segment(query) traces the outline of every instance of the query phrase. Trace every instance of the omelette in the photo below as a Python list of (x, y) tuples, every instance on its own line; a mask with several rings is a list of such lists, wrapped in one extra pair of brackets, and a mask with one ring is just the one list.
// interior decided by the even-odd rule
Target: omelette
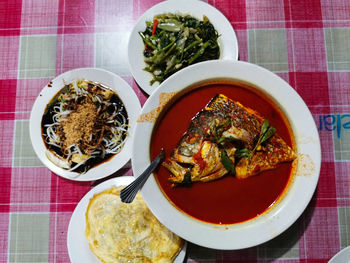
[(122, 203), (120, 199), (120, 188), (113, 187), (93, 196), (90, 201), (86, 213), (86, 229), (85, 234), (91, 250), (103, 263), (121, 262), (173, 262), (180, 251), (184, 241), (165, 227), (155, 218), (146, 205), (139, 192), (134, 200), (131, 204)]
[(269, 121), (264, 119), (259, 113), (243, 105), (239, 101), (234, 101), (222, 94), (216, 94), (209, 102), (204, 109), (197, 113), (191, 121), (187, 130), (180, 139), (170, 158), (168, 158), (161, 164), (172, 173), (168, 180), (173, 184), (190, 184), (197, 181), (204, 182), (208, 182), (222, 177), (229, 173), (233, 174), (239, 179), (243, 179), (277, 167), (280, 163), (293, 161), (296, 157), (296, 155), (292, 148), (279, 136), (274, 127), (269, 126)]

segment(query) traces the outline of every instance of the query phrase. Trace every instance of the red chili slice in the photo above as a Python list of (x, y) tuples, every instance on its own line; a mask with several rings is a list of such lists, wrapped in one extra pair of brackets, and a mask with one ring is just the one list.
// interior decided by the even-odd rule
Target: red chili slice
[(152, 34), (153, 35), (155, 35), (156, 28), (158, 24), (158, 20), (156, 19), (154, 19), (153, 27)]

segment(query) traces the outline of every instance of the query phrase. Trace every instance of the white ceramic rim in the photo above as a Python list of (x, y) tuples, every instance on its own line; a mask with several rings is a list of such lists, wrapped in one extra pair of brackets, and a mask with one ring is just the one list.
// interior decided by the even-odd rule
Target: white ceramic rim
[[(314, 172), (307, 176), (295, 175), (283, 199), (267, 212), (251, 220), (241, 223), (229, 225), (217, 225), (199, 221), (181, 212), (171, 204), (163, 194), (153, 175), (148, 179), (141, 191), (143, 197), (149, 207), (159, 220), (173, 232), (189, 241), (202, 246), (217, 249), (241, 249), (258, 245), (275, 237), (292, 225), (302, 213), (311, 199), (318, 181), (321, 161), (321, 152), (319, 136), (312, 115), (304, 102), (294, 89), (285, 81), (273, 73), (259, 66), (245, 62), (224, 60), (220, 61), (210, 61), (197, 64), (185, 69), (181, 73), (173, 75), (168, 79), (152, 94), (143, 107), (141, 114), (149, 112), (158, 106), (159, 97), (162, 92), (177, 92), (196, 83), (206, 80), (225, 79), (240, 80), (253, 85), (275, 100), (289, 121), (295, 137), (297, 153), (309, 157)], [(137, 122), (132, 157), (132, 167), (135, 176), (139, 176), (144, 169), (150, 164), (150, 140), (154, 123), (146, 122)]]
[[(102, 69), (92, 68), (79, 68), (64, 73), (53, 79), (51, 84), (46, 85), (41, 91), (33, 105), (30, 117), (30, 136), (34, 151), (43, 164), (56, 174), (64, 178), (77, 181), (90, 181), (100, 179), (109, 175), (115, 172), (121, 168), (130, 160), (132, 145), (132, 138), (135, 128), (136, 120), (141, 110), (140, 102), (133, 89), (122, 78), (111, 72)], [(69, 83), (78, 78), (94, 81), (105, 85), (114, 90), (119, 96), (125, 105), (128, 115), (130, 126), (129, 131), (129, 135), (120, 153), (117, 154), (108, 161), (88, 170), (85, 174), (80, 174), (66, 170), (57, 166), (48, 159), (45, 153), (47, 149), (41, 135), (41, 121), (46, 107), (50, 100), (63, 88), (64, 82)]]
[[(70, 259), (72, 263), (77, 263), (81, 262), (88, 263), (98, 263), (100, 262), (96, 256), (90, 250), (88, 242), (85, 236), (86, 220), (85, 214), (90, 200), (94, 195), (108, 189), (112, 187), (118, 187), (122, 186), (127, 185), (133, 181), (135, 177), (129, 176), (123, 176), (108, 180), (98, 185), (87, 193), (80, 201), (76, 207), (71, 217), (68, 228), (67, 235), (67, 246)], [(174, 261), (174, 263), (182, 263), (185, 257), (187, 246), (187, 242), (185, 242), (180, 252)]]
[(150, 83), (152, 76), (150, 73), (143, 70), (146, 65), (143, 56), (144, 44), (138, 32), (146, 30), (145, 21), (152, 21), (154, 16), (160, 14), (169, 12), (174, 13), (188, 14), (201, 20), (205, 14), (218, 32), (220, 36), (218, 40), (220, 48), (220, 59), (229, 59), (238, 60), (238, 42), (234, 31), (231, 24), (223, 14), (214, 7), (202, 1), (196, 0), (168, 0), (155, 5), (146, 11), (137, 21), (130, 35), (128, 45), (128, 59), (130, 71), (138, 84), (149, 96), (159, 86), (159, 82), (155, 83), (151, 86)]
[(346, 247), (341, 250), (328, 261), (328, 263), (350, 263), (350, 246)]

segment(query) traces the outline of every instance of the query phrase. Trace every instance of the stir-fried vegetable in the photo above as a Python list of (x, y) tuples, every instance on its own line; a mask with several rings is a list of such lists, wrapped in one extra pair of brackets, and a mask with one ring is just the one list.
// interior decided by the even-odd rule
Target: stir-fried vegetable
[(63, 168), (70, 170), (81, 172), (85, 172), (90, 168), (120, 151), (124, 145), (128, 132), (128, 117), (124, 105), (116, 93), (110, 89), (100, 84), (84, 80), (77, 80), (71, 83), (66, 84), (63, 88), (47, 106), (42, 122), (43, 137), (49, 150), (47, 154), (51, 161)]
[(183, 16), (176, 14), (162, 14), (154, 17), (155, 20), (146, 22), (146, 30), (139, 33), (145, 45), (144, 55), (144, 59), (148, 66), (144, 69), (152, 74), (153, 78), (150, 83), (152, 85), (156, 82), (160, 83), (168, 77), (179, 70), (189, 65), (206, 60), (218, 59), (220, 55), (220, 50), (217, 40), (219, 36), (213, 25), (209, 22), (208, 18), (204, 16), (202, 21), (187, 15)]

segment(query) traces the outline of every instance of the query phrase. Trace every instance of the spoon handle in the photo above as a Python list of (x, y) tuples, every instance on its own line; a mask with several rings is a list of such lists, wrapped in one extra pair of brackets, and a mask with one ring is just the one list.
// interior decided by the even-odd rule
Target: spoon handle
[(165, 155), (165, 151), (162, 147), (161, 151), (152, 163), (148, 166), (144, 172), (131, 183), (127, 186), (121, 190), (120, 195), (121, 201), (125, 203), (131, 203), (134, 199), (138, 191), (143, 185), (149, 176), (163, 159), (164, 159)]

